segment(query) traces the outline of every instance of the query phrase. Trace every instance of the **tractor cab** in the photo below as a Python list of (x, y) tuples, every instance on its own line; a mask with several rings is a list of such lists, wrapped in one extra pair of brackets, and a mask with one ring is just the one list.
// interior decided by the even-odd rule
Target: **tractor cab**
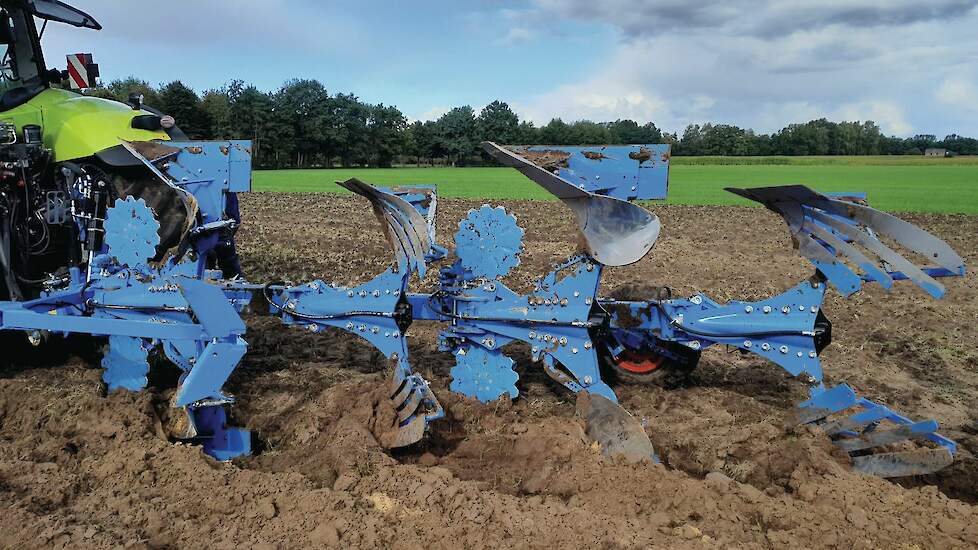
[[(0, 112), (7, 111), (23, 104), (42, 92), (52, 84), (60, 84), (64, 79), (63, 73), (57, 69), (50, 70), (46, 67), (40, 42), (44, 29), (49, 21), (61, 22), (74, 26), (100, 30), (100, 24), (88, 14), (56, 0), (0, 0), (0, 51), (2, 55), (0, 62)], [(87, 74), (80, 75), (83, 82), (88, 80), (88, 68), (82, 65), (81, 70)], [(37, 29), (35, 18), (43, 21), (40, 34)], [(71, 72), (73, 67), (68, 67), (69, 79), (73, 76)], [(80, 67), (75, 67), (76, 73)]]

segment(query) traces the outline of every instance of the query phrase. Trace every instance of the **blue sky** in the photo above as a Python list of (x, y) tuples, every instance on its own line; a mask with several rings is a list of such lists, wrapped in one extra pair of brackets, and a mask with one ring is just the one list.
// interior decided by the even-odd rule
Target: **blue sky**
[(452, 106), (467, 104), (478, 108), (497, 98), (509, 102), (522, 117), (543, 124), (555, 115), (567, 120), (632, 118), (676, 132), (690, 123), (714, 121), (774, 132), (788, 123), (824, 116), (837, 120), (875, 119), (888, 134), (907, 135), (919, 133), (978, 135), (978, 0), (793, 0), (705, 0), (695, 3), (666, 0), (377, 1), (243, 0), (148, 1), (76, 0), (73, 4), (95, 16), (106, 28), (99, 32), (51, 24), (44, 45), (49, 65), (63, 66), (66, 52), (93, 52), (102, 69), (103, 81), (134, 75), (154, 83), (179, 79), (199, 90), (216, 87), (237, 77), (272, 91), (290, 77), (317, 78), (332, 92), (353, 92), (366, 101), (395, 104), (412, 119), (435, 118)]

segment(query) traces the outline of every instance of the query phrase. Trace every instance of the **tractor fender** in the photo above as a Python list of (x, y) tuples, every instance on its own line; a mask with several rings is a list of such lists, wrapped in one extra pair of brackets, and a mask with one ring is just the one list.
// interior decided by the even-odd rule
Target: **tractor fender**
[(30, 101), (27, 105), (41, 110), (42, 126), (45, 146), (52, 150), (55, 161), (61, 162), (91, 157), (102, 151), (118, 146), (123, 140), (131, 141), (169, 140), (166, 132), (132, 128), (133, 117), (154, 114), (144, 110), (135, 110), (127, 105), (115, 101), (85, 96), (59, 89), (48, 89)]

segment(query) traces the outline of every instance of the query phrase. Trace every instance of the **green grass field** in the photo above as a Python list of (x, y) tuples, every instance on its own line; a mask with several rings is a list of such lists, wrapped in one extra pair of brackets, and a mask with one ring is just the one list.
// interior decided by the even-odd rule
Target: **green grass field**
[[(669, 204), (710, 205), (735, 205), (754, 204), (723, 191), (724, 186), (760, 186), (784, 184), (804, 184), (820, 191), (866, 191), (873, 207), (890, 211), (901, 211), (978, 214), (978, 164), (973, 157), (949, 159), (927, 159), (912, 157), (915, 163), (904, 160), (905, 164), (886, 164), (881, 162), (893, 157), (827, 157), (824, 164), (804, 164), (815, 157), (798, 157), (796, 164), (700, 164), (702, 158), (676, 158), (670, 174)], [(514, 170), (506, 168), (396, 168), (392, 169), (348, 169), (255, 171), (254, 191), (317, 192), (345, 192), (333, 183), (353, 177), (379, 185), (437, 184), (440, 197), (495, 199), (549, 199), (553, 197)], [(767, 160), (778, 157), (754, 157)]]

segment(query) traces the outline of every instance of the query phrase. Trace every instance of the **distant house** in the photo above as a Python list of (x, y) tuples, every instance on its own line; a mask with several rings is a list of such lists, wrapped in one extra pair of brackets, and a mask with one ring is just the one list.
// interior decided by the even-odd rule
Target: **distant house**
[(924, 156), (929, 157), (952, 157), (956, 155), (954, 152), (943, 148), (929, 148), (924, 151)]

